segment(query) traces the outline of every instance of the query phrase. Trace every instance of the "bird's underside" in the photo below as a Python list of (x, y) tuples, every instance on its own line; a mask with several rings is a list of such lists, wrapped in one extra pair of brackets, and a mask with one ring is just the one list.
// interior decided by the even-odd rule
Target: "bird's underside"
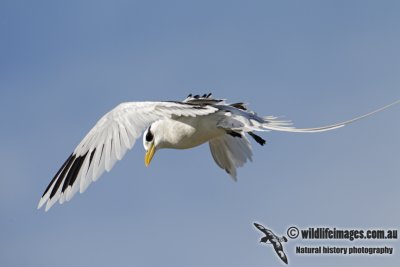
[(91, 183), (95, 181), (106, 171), (110, 171), (116, 162), (122, 159), (126, 152), (133, 147), (136, 141), (144, 132), (143, 141), (146, 151), (145, 163), (148, 165), (157, 149), (168, 148), (188, 148), (207, 142), (209, 143), (211, 153), (217, 165), (226, 171), (232, 178), (236, 179), (236, 169), (252, 159), (252, 148), (247, 136), (249, 136), (260, 145), (265, 145), (265, 140), (256, 134), (256, 131), (321, 132), (339, 128), (398, 103), (398, 101), (375, 111), (348, 121), (323, 127), (301, 129), (292, 127), (290, 121), (284, 121), (272, 116), (260, 117), (254, 112), (248, 109), (244, 103), (237, 103), (229, 104), (222, 100), (213, 98), (209, 95), (197, 96), (189, 95), (184, 101), (132, 102), (122, 103), (102, 117), (82, 140), (56, 174), (44, 192), (38, 206), (39, 209), (46, 203), (46, 212), (57, 200), (61, 203), (68, 201), (79, 191), (84, 192)]

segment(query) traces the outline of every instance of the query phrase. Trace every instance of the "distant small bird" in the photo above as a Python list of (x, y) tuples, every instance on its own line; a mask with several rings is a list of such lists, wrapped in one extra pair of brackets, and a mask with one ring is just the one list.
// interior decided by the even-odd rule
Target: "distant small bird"
[(270, 229), (267, 229), (263, 226), (257, 223), (254, 223), (255, 227), (259, 230), (263, 232), (265, 236), (261, 238), (260, 243), (272, 244), (276, 252), (280, 258), (284, 263), (288, 264), (288, 260), (286, 255), (283, 250), (283, 246), (282, 246), (281, 242), (287, 242), (287, 238), (284, 236), (280, 238), (273, 233)]
[(246, 135), (248, 135), (261, 145), (265, 145), (265, 140), (253, 132), (258, 131), (311, 132), (321, 132), (336, 129), (389, 107), (400, 102), (400, 100), (375, 111), (348, 121), (322, 127), (301, 129), (293, 127), (289, 121), (283, 121), (271, 116), (263, 117), (248, 109), (244, 103), (226, 103), (224, 99), (214, 99), (209, 94), (190, 96), (182, 101), (132, 102), (122, 103), (104, 115), (86, 135), (56, 174), (44, 192), (37, 207), (39, 208), (46, 204), (46, 211), (58, 201), (62, 204), (72, 198), (76, 192), (82, 193), (106, 171), (110, 171), (118, 160), (122, 159), (126, 152), (132, 147), (143, 132), (143, 145), (146, 151), (145, 158), (145, 165), (148, 166), (156, 152), (161, 149), (189, 149), (208, 142), (212, 156), (218, 166), (226, 171), (232, 178), (236, 179), (236, 169), (244, 165), (248, 160), (252, 161), (252, 152), (251, 145)]

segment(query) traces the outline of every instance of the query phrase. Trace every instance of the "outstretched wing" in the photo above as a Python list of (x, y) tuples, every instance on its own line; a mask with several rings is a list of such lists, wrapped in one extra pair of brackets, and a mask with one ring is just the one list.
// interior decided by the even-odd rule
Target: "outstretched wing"
[(265, 234), (267, 235), (267, 234), (269, 235), (270, 230), (265, 228), (265, 227), (260, 224), (256, 223), (254, 223), (254, 225), (257, 229), (261, 231)]
[(193, 117), (207, 115), (215, 112), (219, 109), (208, 105), (197, 105), (175, 102), (129, 102), (120, 104), (101, 118), (79, 144), (71, 155), (56, 174), (44, 192), (37, 207), (40, 208), (46, 203), (46, 211), (59, 200), (60, 204), (71, 199), (78, 190), (83, 193), (92, 182), (97, 180), (101, 176), (104, 171), (110, 171), (116, 162), (124, 156), (127, 150), (132, 148), (136, 140), (149, 125), (155, 121), (160, 119), (181, 116), (189, 116)]
[(276, 244), (274, 244), (274, 248), (279, 257), (284, 263), (288, 264), (288, 260), (286, 254), (284, 253), (282, 245), (279, 242), (279, 246), (276, 242)]

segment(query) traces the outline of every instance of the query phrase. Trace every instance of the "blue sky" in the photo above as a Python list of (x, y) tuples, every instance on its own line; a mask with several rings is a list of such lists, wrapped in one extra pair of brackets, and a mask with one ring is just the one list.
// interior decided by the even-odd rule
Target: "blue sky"
[[(83, 1), (0, 1), (0, 8), (0, 119), (2, 124), (0, 183), (0, 266), (7, 266), (184, 266), (281, 266), (272, 249), (258, 244), (260, 233), (251, 225), (255, 220), (284, 235), (289, 226), (326, 226), (348, 228), (398, 228), (400, 221), (398, 206), (400, 199), (399, 159), (400, 105), (345, 128), (321, 134), (264, 133), (267, 144), (264, 148), (254, 144), (254, 162), (238, 170), (239, 180), (236, 184), (214, 164), (206, 145), (187, 151), (164, 150), (157, 153), (149, 169), (143, 163), (144, 151), (140, 142), (109, 172), (82, 194), (63, 206), (56, 205), (47, 213), (35, 209), (40, 196), (54, 174), (93, 124), (106, 112), (122, 101), (161, 100), (180, 100), (190, 93), (212, 93), (233, 102), (245, 101), (260, 115), (278, 115), (293, 120), (297, 127), (311, 127), (329, 124), (363, 114), (400, 98), (400, 3), (396, 1)], [(292, 240), (284, 245), (290, 263), (300, 266), (399, 266), (400, 256), (299, 256), (294, 253), (295, 245), (308, 245), (300, 240)], [(389, 245), (400, 249), (398, 242), (356, 242), (328, 242), (327, 245)]]

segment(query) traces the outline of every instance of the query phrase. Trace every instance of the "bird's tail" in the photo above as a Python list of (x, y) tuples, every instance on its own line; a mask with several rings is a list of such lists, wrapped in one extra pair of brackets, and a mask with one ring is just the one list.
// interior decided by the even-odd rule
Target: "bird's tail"
[(262, 124), (262, 128), (266, 130), (278, 131), (289, 132), (300, 132), (309, 133), (322, 132), (336, 129), (340, 128), (357, 121), (370, 116), (386, 109), (390, 107), (400, 103), (400, 99), (396, 101), (383, 107), (368, 113), (346, 121), (330, 125), (320, 127), (310, 128), (296, 128), (292, 126), (288, 125), (283, 125), (279, 124), (279, 121), (275, 120), (271, 120), (271, 117), (264, 117), (265, 122)]

